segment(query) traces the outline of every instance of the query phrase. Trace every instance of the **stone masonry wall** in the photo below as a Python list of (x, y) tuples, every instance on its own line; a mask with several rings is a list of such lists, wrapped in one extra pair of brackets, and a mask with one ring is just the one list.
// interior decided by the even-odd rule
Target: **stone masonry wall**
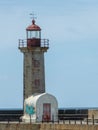
[(98, 110), (96, 109), (94, 110), (88, 110), (88, 118), (91, 119), (92, 119), (92, 116), (94, 116), (94, 119), (98, 119)]
[(20, 124), (14, 123), (10, 124), (0, 123), (0, 130), (40, 130), (40, 125), (36, 124), (32, 124), (34, 125), (30, 124)]
[(67, 125), (69, 124), (22, 124), (12, 123), (10, 124), (0, 123), (0, 130), (98, 130), (98, 125), (79, 125), (77, 124), (78, 125), (71, 124)]
[(38, 50), (30, 51), (25, 51), (24, 54), (24, 77), (23, 75), (24, 79), (24, 99), (28, 98), (30, 96), (35, 93), (44, 93), (45, 91), (45, 72), (44, 68), (45, 70), (44, 65), (44, 52), (42, 52), (39, 48)]
[(98, 130), (98, 125), (79, 125), (69, 124), (71, 125), (63, 124), (45, 124), (47, 125), (43, 124), (42, 124), (40, 128), (40, 130)]

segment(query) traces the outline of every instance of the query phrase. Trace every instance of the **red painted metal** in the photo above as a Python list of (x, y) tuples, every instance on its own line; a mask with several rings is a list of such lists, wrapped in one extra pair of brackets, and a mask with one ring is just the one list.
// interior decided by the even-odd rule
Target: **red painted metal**
[(28, 31), (41, 31), (41, 28), (37, 25), (35, 24), (35, 20), (32, 20), (32, 25), (29, 26), (25, 29)]
[[(45, 47), (49, 48), (49, 40), (47, 39), (40, 39), (40, 44), (39, 46), (39, 42), (38, 40), (38, 44), (37, 44), (33, 46), (28, 46), (31, 47)], [(27, 43), (28, 39), (19, 39), (19, 48), (28, 47)]]
[(31, 39), (27, 39), (27, 47), (40, 47), (40, 41), (42, 40), (35, 38)]
[(43, 104), (43, 121), (51, 121), (51, 104), (50, 103), (47, 103)]

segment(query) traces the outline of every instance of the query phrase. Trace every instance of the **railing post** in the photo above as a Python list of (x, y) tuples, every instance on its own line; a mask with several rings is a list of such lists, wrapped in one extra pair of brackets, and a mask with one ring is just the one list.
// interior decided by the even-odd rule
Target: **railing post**
[(47, 47), (49, 47), (49, 40), (47, 38)]
[(52, 123), (54, 123), (54, 115), (52, 115)]
[(65, 120), (63, 118), (63, 124), (65, 124)]
[(30, 117), (30, 125), (31, 123), (31, 115), (29, 115)]
[(9, 123), (9, 117), (8, 119), (8, 125)]
[(59, 123), (59, 118), (58, 120), (58, 125)]
[(24, 47), (24, 41), (22, 39), (22, 47)]
[(76, 118), (75, 120), (75, 125), (76, 123)]
[(19, 125), (20, 123), (20, 117), (19, 119)]
[(45, 39), (43, 39), (44, 46), (45, 48)]
[(88, 124), (88, 117), (87, 119), (87, 126)]
[(81, 122), (81, 126), (82, 124), (82, 119), (80, 120)]
[(69, 124), (71, 124), (70, 118), (69, 120)]
[(42, 124), (43, 122), (43, 114), (42, 116)]
[(92, 115), (92, 120), (94, 126), (94, 115)]

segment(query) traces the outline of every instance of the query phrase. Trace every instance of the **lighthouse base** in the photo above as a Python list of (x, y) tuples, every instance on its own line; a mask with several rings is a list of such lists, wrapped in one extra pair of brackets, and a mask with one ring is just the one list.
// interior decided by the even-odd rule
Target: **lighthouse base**
[(58, 104), (56, 99), (53, 95), (46, 93), (42, 93), (44, 94), (35, 94), (25, 100), (24, 105), (24, 116), (22, 117), (22, 121), (25, 122), (36, 122), (49, 121), (47, 122), (52, 121), (57, 121), (58, 119)]

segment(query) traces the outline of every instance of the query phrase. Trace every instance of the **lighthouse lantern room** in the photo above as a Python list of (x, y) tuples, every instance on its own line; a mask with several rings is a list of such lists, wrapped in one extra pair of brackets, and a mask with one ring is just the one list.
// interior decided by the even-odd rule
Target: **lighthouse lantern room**
[(32, 20), (32, 25), (28, 26), (26, 30), (27, 32), (27, 46), (30, 47), (40, 47), (41, 43), (41, 28), (35, 24), (35, 20)]

